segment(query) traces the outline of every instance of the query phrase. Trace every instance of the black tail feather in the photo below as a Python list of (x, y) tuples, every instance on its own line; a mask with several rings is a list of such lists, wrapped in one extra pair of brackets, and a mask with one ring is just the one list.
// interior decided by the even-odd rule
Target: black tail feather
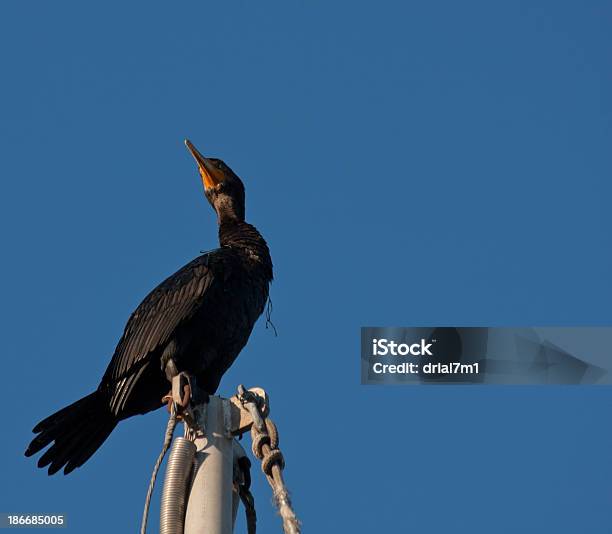
[(67, 474), (84, 463), (102, 444), (110, 434), (118, 422), (110, 411), (106, 397), (101, 391), (97, 391), (62, 409), (43, 420), (34, 427), (33, 432), (38, 434), (31, 442), (25, 452), (25, 456), (32, 456), (54, 441), (52, 446), (42, 455), (38, 462), (38, 467), (44, 468), (49, 465), (48, 474), (52, 475), (66, 466), (63, 473)]

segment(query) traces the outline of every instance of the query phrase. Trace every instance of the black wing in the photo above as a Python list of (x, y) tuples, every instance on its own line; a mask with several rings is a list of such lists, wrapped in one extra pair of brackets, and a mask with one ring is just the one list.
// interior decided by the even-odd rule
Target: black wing
[(149, 357), (153, 351), (165, 345), (181, 322), (189, 319), (202, 305), (206, 293), (216, 281), (209, 264), (212, 255), (222, 251), (216, 250), (199, 257), (186, 265), (155, 288), (142, 302), (130, 317), (101, 383), (100, 388), (111, 387), (111, 407), (115, 413), (122, 408), (134, 385), (149, 364)]

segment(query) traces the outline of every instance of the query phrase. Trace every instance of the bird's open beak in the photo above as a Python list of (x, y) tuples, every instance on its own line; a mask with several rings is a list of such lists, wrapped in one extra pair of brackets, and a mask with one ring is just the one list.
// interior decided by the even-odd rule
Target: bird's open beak
[(187, 138), (184, 143), (196, 161), (205, 189), (209, 189), (216, 186), (224, 180), (223, 174), (206, 158), (202, 155)]

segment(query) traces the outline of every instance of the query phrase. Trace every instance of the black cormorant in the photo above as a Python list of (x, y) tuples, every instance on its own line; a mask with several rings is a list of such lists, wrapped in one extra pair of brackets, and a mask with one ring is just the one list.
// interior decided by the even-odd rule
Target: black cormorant
[(196, 378), (197, 385), (209, 394), (214, 394), (223, 375), (246, 344), (255, 322), (264, 310), (272, 277), (272, 262), (267, 244), (255, 227), (245, 222), (245, 191), (241, 179), (221, 160), (202, 156), (190, 142), (185, 144), (197, 162), (204, 187), (205, 195), (217, 214), (220, 247), (196, 258), (164, 281), (149, 294), (131, 315), (109, 365), (96, 391), (53, 414), (36, 425), (33, 430), (37, 435), (25, 451), (28, 457), (54, 442), (38, 461), (39, 468), (49, 465), (48, 474), (54, 474), (63, 467), (65, 475), (87, 461), (106, 439), (119, 421), (137, 414), (142, 414), (163, 406), (162, 398), (169, 388), (168, 368), (188, 373)]

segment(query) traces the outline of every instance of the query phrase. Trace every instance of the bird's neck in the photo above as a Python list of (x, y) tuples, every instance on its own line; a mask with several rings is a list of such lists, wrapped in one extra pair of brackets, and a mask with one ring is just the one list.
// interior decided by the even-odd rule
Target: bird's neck
[(272, 263), (270, 253), (266, 241), (255, 227), (246, 222), (235, 219), (229, 220), (222, 220), (219, 226), (219, 240), (222, 247), (228, 247), (238, 251), (246, 256), (246, 258), (265, 270), (267, 279), (272, 280)]

